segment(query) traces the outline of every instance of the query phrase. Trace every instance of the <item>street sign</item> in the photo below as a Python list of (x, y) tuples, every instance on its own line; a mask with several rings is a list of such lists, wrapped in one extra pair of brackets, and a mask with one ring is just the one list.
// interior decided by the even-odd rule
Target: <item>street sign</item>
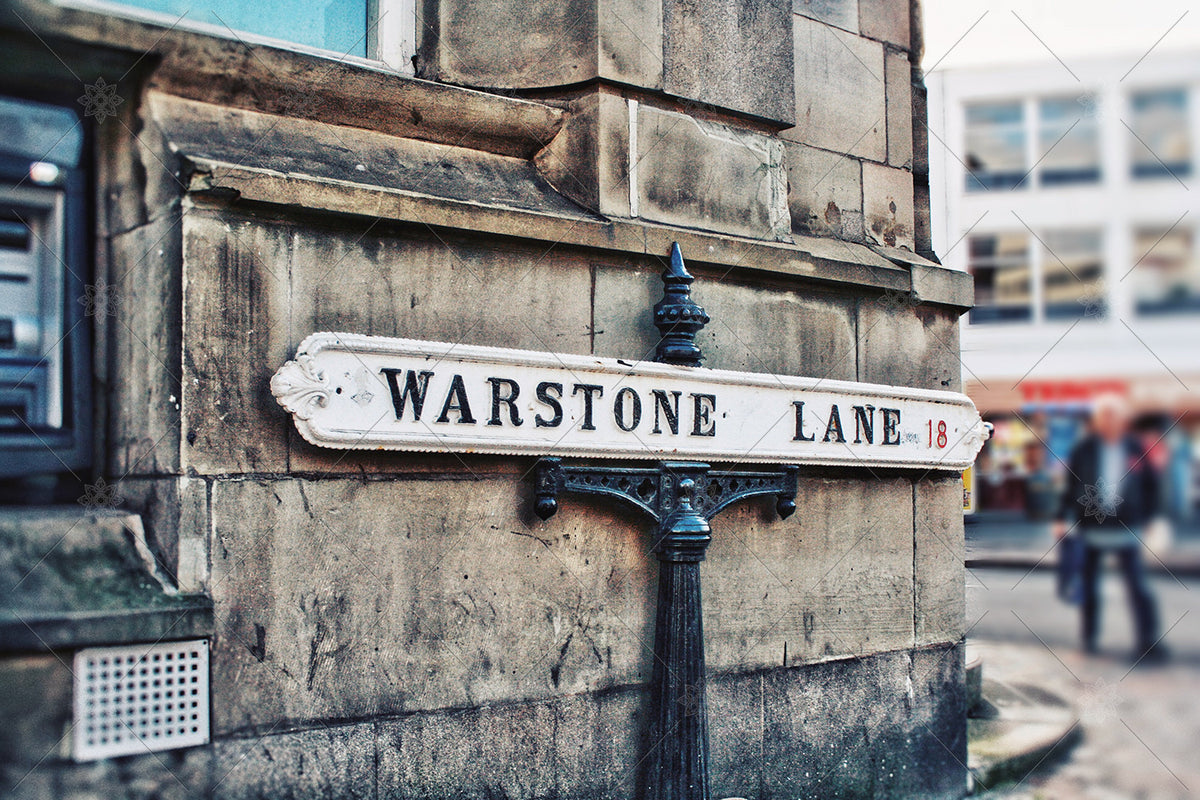
[(306, 338), (295, 355), (270, 379), (273, 396), (293, 416), (298, 432), (312, 444), (329, 448), (636, 459), (697, 459), (705, 461), (927, 468), (961, 471), (972, 463), (988, 433), (970, 399), (959, 393), (781, 375), (740, 372), (569, 354), (559, 354), (321, 331)]

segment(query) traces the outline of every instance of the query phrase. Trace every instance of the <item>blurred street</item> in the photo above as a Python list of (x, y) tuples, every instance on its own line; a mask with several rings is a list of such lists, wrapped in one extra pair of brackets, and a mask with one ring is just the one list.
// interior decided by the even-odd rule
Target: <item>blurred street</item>
[[(966, 542), (966, 559), (969, 566), (983, 565), (994, 566), (1021, 566), (1026, 569), (1036, 563), (1041, 569), (1053, 569), (1055, 563), (1054, 542), (1051, 536), (1049, 523), (1030, 521), (1018, 514), (1002, 515), (968, 516), (965, 528)], [(1173, 540), (1171, 548), (1157, 559), (1150, 557), (1146, 559), (1147, 568), (1153, 571), (1195, 575), (1200, 574), (1200, 520), (1194, 518), (1190, 521), (1172, 524)]]
[(1200, 736), (1200, 626), (1193, 611), (1200, 600), (1200, 579), (1157, 573), (1151, 579), (1161, 606), (1162, 626), (1173, 654), (1166, 666), (1131, 665), (1132, 626), (1120, 580), (1109, 572), (1103, 587), (1105, 606), (1100, 656), (1088, 657), (1079, 650), (1078, 610), (1059, 601), (1054, 594), (1054, 572), (1045, 570), (976, 568), (967, 573), (967, 619), (972, 656), (981, 656), (985, 675), (1040, 687), (1065, 699), (1075, 707), (1083, 740), (1064, 758), (1051, 757), (1020, 783), (981, 796), (1009, 800), (1044, 798), (1050, 800), (1139, 798), (1180, 800), (1200, 796), (1200, 764), (1195, 755)]

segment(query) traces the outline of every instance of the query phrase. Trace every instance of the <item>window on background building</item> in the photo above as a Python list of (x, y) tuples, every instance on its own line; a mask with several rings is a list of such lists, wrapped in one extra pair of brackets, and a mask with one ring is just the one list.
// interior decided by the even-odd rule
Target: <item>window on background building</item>
[(1108, 312), (1104, 292), (1102, 249), (1102, 236), (1100, 230), (1047, 231), (1042, 237), (1041, 272), (1043, 285), (1044, 317), (1048, 320), (1074, 319), (1082, 317), (1102, 317)]
[(1181, 88), (1135, 92), (1130, 99), (1130, 154), (1132, 175), (1136, 178), (1185, 177), (1191, 173), (1191, 145), (1187, 119), (1187, 91)]
[(1029, 321), (1032, 317), (1032, 278), (1028, 238), (1025, 234), (1011, 233), (973, 236), (969, 240), (969, 271), (975, 281), (975, 305), (968, 314), (971, 323), (981, 323), (1015, 321)]
[(975, 103), (966, 105), (966, 139), (967, 191), (977, 191), (1000, 188), (1012, 188), (1021, 184), (1027, 172), (1026, 155), (1026, 138), (1022, 103), (1018, 102), (1004, 103)]
[(1100, 179), (1100, 157), (1098, 125), (1092, 100), (1072, 97), (1042, 99), (1038, 105), (1039, 112), (1038, 145), (1043, 156), (1038, 166), (1039, 182), (1042, 186), (1057, 186), (1066, 184), (1096, 182)]
[(396, 69), (407, 71), (411, 69), (410, 59), (415, 47), (415, 0), (272, 0), (266, 3), (250, 3), (240, 0), (116, 0), (119, 6), (153, 13), (155, 22), (186, 27), (206, 25), (215, 35), (251, 34), (326, 51), (339, 56), (345, 55), (379, 60)]
[(82, 304), (89, 267), (86, 251), (85, 183), (80, 165), (83, 131), (73, 110), (0, 96), (0, 478), (80, 469), (90, 463), (91, 386), (88, 309)]
[(1139, 314), (1163, 314), (1200, 311), (1200, 255), (1196, 248), (1196, 232), (1186, 229), (1176, 228), (1171, 230), (1155, 229), (1142, 229), (1134, 232), (1134, 254), (1139, 258), (1130, 276), (1134, 279), (1136, 309)]

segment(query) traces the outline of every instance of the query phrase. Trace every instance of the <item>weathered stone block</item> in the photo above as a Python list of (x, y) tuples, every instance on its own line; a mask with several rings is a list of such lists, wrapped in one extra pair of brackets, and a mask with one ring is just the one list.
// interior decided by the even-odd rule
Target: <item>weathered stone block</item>
[(884, 50), (881, 44), (798, 15), (794, 18), (795, 93), (796, 126), (782, 134), (784, 138), (800, 143), (883, 162), (886, 158), (886, 101), (884, 67)]
[[(709, 277), (693, 263), (688, 268), (700, 276), (694, 296), (713, 319), (696, 338), (705, 356), (705, 367), (854, 380), (855, 369), (855, 345), (850, 300), (815, 291), (790, 291), (770, 290), (716, 280), (720, 274)], [(646, 311), (662, 296), (661, 272), (663, 264), (653, 261), (633, 269), (606, 268), (597, 270), (595, 296), (595, 354), (632, 360), (652, 359), (660, 335)]]
[(585, 353), (590, 349), (590, 261), (567, 248), (503, 247), (470, 239), (418, 237), (385, 231), (371, 232), (309, 226), (292, 234), (292, 299), (290, 323), (292, 349), (309, 333), (321, 330), (350, 330), (358, 333), (558, 352)]
[(109, 377), (112, 426), (108, 443), (110, 474), (127, 475), (175, 473), (180, 470), (181, 336), (181, 220), (178, 212), (164, 214), (151, 222), (112, 238), (110, 250), (110, 290), (115, 296), (115, 319), (108, 320), (114, 357)]
[(0, 728), (0, 789), (10, 788), (33, 767), (47, 759), (52, 762), (65, 757), (69, 750), (69, 726), (72, 716), (72, 676), (68, 658), (66, 664), (54, 654), (11, 656), (0, 658), (0, 718), (6, 721)]
[(375, 746), (374, 725), (369, 723), (333, 725), (306, 730), (244, 739), (219, 740), (213, 744), (214, 800), (273, 800), (280, 797), (322, 797), (375, 799)]
[[(924, 177), (927, 182), (929, 171), (929, 131), (927, 122), (928, 118), (928, 93), (923, 79), (915, 82), (910, 80), (913, 104), (912, 108), (913, 166), (914, 175)], [(927, 201), (923, 210), (928, 213)], [(922, 208), (920, 202), (917, 208)]]
[(797, 501), (801, 510), (790, 520), (778, 521), (769, 502), (745, 502), (728, 509), (713, 521), (714, 533), (703, 568), (706, 651), (709, 669), (716, 671), (792, 665), (831, 658), (862, 655), (912, 646), (913, 634), (913, 518), (911, 484), (908, 480), (868, 480), (802, 478)]
[(213, 652), (214, 730), (265, 729), (280, 720), (341, 719), (571, 694), (649, 680), (655, 567), (642, 521), (582, 503), (567, 503), (549, 523), (531, 524), (527, 482), (508, 479), (468, 480), (291, 480), (215, 482), (213, 489), (214, 539), (212, 587), (217, 629)]
[(961, 362), (959, 358), (959, 330), (957, 312), (950, 309), (919, 305), (899, 311), (885, 297), (863, 298), (858, 312), (859, 381), (954, 391), (961, 391)]
[(581, 82), (596, 76), (597, 3), (593, 0), (529, 3), (506, 0), (436, 0), (427, 4), (421, 28), (424, 39), (419, 48), (418, 75), (460, 85), (493, 88), (510, 88), (567, 85)]
[(862, 659), (830, 662), (789, 670), (775, 670), (765, 673), (763, 762), (764, 767), (762, 796), (827, 800), (831, 798), (960, 798), (966, 791), (965, 712), (958, 698), (962, 696), (961, 653), (956, 647), (886, 653)]
[(914, 796), (951, 799), (963, 797), (967, 757), (965, 643), (946, 646), (936, 646), (917, 649), (912, 653), (914, 698), (913, 707), (920, 710), (921, 727), (913, 760), (914, 768), (906, 772), (907, 786)]
[(640, 104), (638, 113), (636, 187), (639, 217), (657, 222), (766, 239), (786, 239), (790, 230), (786, 205), (786, 182), (782, 144), (779, 139), (693, 118), (688, 115), (660, 110)]
[(915, 228), (914, 199), (912, 174), (905, 170), (882, 166), (869, 162), (863, 162), (863, 198), (866, 232), (869, 239), (881, 245), (915, 250), (914, 232)]
[(966, 630), (964, 570), (965, 550), (962, 505), (962, 480), (956, 477), (920, 480), (915, 485), (916, 524), (915, 529), (915, 619), (917, 645), (958, 642)]
[(887, 52), (885, 60), (885, 73), (887, 100), (887, 119), (888, 163), (894, 167), (912, 168), (914, 156), (913, 121), (913, 102), (911, 76), (911, 66), (906, 55), (901, 53)]
[[(20, 766), (8, 764), (0, 765), (0, 791), (7, 800), (95, 800), (99, 798), (117, 798), (133, 800), (191, 800), (211, 797), (210, 748), (199, 747), (75, 764), (63, 759), (57, 750), (35, 752), (32, 759)], [(66, 701), (69, 711), (70, 697)]]
[(305, 336), (322, 329), (560, 352), (587, 352), (590, 348), (590, 265), (569, 249), (494, 248), (470, 240), (417, 238), (392, 232), (303, 226), (213, 212), (188, 213), (188, 349), (185, 405), (187, 466), (204, 475), (334, 468), (343, 461), (342, 453), (290, 463), (287, 445), (292, 426), (269, 392), (269, 378), (294, 352)]
[(204, 479), (184, 477), (166, 478), (127, 478), (117, 483), (117, 490), (123, 500), (123, 506), (134, 510), (141, 516), (148, 545), (166, 574), (175, 580), (177, 587), (184, 592), (204, 592), (208, 582), (208, 544), (209, 522), (207, 484)]
[(662, 0), (663, 12), (664, 90), (671, 94), (789, 125), (794, 118), (792, 39), (790, 25), (792, 0)]
[(291, 422), (281, 414), (269, 390), (269, 377), (293, 353), (289, 351), (290, 229), (240, 217), (190, 209), (184, 215), (185, 338), (183, 394), (184, 466), (199, 473), (284, 472), (287, 468), (286, 434)]
[(859, 33), (859, 0), (793, 0), (793, 11), (804, 16), (842, 28), (853, 33)]
[(662, 0), (598, 0), (598, 70), (600, 77), (635, 86), (651, 89), (661, 89), (663, 84), (663, 15)]
[[(262, 386), (269, 402), (271, 419), (286, 423), (291, 443), (289, 466), (294, 471), (341, 472), (411, 470), (412, 456), (336, 452), (307, 446), (291, 428), (291, 422), (266, 389), (270, 376), (311, 332), (327, 330), (566, 353), (588, 353), (591, 348), (591, 263), (572, 249), (513, 246), (502, 248), (468, 239), (435, 239), (388, 233), (379, 235), (338, 229), (309, 227), (291, 234), (293, 284), (284, 353), (262, 366)], [(463, 462), (455, 456), (441, 462), (452, 471), (464, 471)]]
[(709, 777), (712, 797), (756, 797), (764, 768), (762, 748), (763, 738), (763, 671), (709, 675), (707, 683), (708, 719), (710, 744)]
[(55, 776), (55, 800), (95, 800), (99, 798), (125, 798), (141, 800), (193, 800), (198, 797), (209, 798), (213, 783), (211, 748), (199, 747), (105, 760), (81, 764), (63, 765)]
[(910, 48), (910, 0), (858, 0), (859, 29), (863, 35), (886, 42), (906, 50)]
[(379, 724), (379, 798), (467, 799), (485, 797), (530, 798), (544, 797), (618, 799), (638, 796), (640, 768), (644, 761), (643, 741), (648, 715), (648, 693), (640, 688), (560, 698), (543, 702), (500, 705), (413, 715)]
[(788, 181), (789, 201), (793, 230), (802, 233), (861, 241), (865, 238), (862, 209), (862, 182), (860, 161), (847, 156), (790, 142), (785, 142)]
[(585, 208), (607, 216), (630, 218), (629, 170), (630, 166), (630, 114), (628, 102), (618, 96), (604, 92), (594, 92), (578, 98), (571, 103), (571, 114), (554, 140), (537, 154), (535, 160), (539, 173), (558, 190)]
[(183, 190), (178, 171), (178, 159), (162, 136), (161, 131), (147, 119), (145, 108), (131, 89), (143, 79), (135, 72), (128, 81), (113, 82), (121, 101), (113, 115), (117, 122), (97, 126), (97, 152), (101, 154), (96, 166), (98, 181), (105, 189), (99, 197), (97, 208), (97, 227), (102, 236), (113, 237), (147, 224), (178, 202)]

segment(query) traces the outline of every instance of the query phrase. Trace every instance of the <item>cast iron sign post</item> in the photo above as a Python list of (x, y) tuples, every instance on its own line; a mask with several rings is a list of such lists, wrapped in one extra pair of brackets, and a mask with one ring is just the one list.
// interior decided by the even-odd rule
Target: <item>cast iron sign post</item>
[[(545, 521), (557, 511), (557, 496), (563, 492), (605, 495), (632, 505), (658, 523), (654, 550), (660, 563), (651, 690), (653, 722), (646, 800), (709, 800), (706, 683), (699, 564), (711, 539), (709, 519), (737, 500), (760, 495), (775, 495), (777, 514), (786, 519), (796, 510), (797, 470), (794, 466), (775, 472), (736, 470), (719, 472), (700, 462), (664, 461), (653, 467), (620, 467), (564, 464), (557, 458), (541, 459), (536, 470), (536, 514)], [(699, 367), (703, 356), (693, 337), (709, 320), (706, 312), (690, 298), (691, 275), (686, 271), (678, 245), (673, 245), (668, 269), (663, 273), (664, 297), (654, 308), (654, 321), (662, 334), (655, 360), (684, 366)]]
[[(304, 439), (319, 447), (536, 456), (535, 513), (545, 521), (556, 512), (560, 493), (599, 494), (632, 505), (657, 523), (655, 552), (660, 563), (652, 684), (654, 742), (646, 795), (649, 800), (708, 800), (708, 743), (699, 564), (711, 539), (709, 520), (731, 504), (752, 496), (773, 495), (779, 516), (786, 518), (796, 510), (798, 464), (962, 470), (970, 466), (989, 432), (969, 399), (960, 393), (831, 380), (699, 368), (702, 356), (694, 338), (710, 318), (689, 296), (692, 281), (677, 245), (673, 245), (661, 301), (654, 306), (654, 323), (662, 333), (654, 364), (585, 355), (548, 353), (329, 332), (313, 333), (271, 378), (270, 389)], [(563, 462), (560, 457), (653, 460), (654, 466), (621, 466)], [(763, 469), (711, 470), (711, 462), (772, 465)]]

